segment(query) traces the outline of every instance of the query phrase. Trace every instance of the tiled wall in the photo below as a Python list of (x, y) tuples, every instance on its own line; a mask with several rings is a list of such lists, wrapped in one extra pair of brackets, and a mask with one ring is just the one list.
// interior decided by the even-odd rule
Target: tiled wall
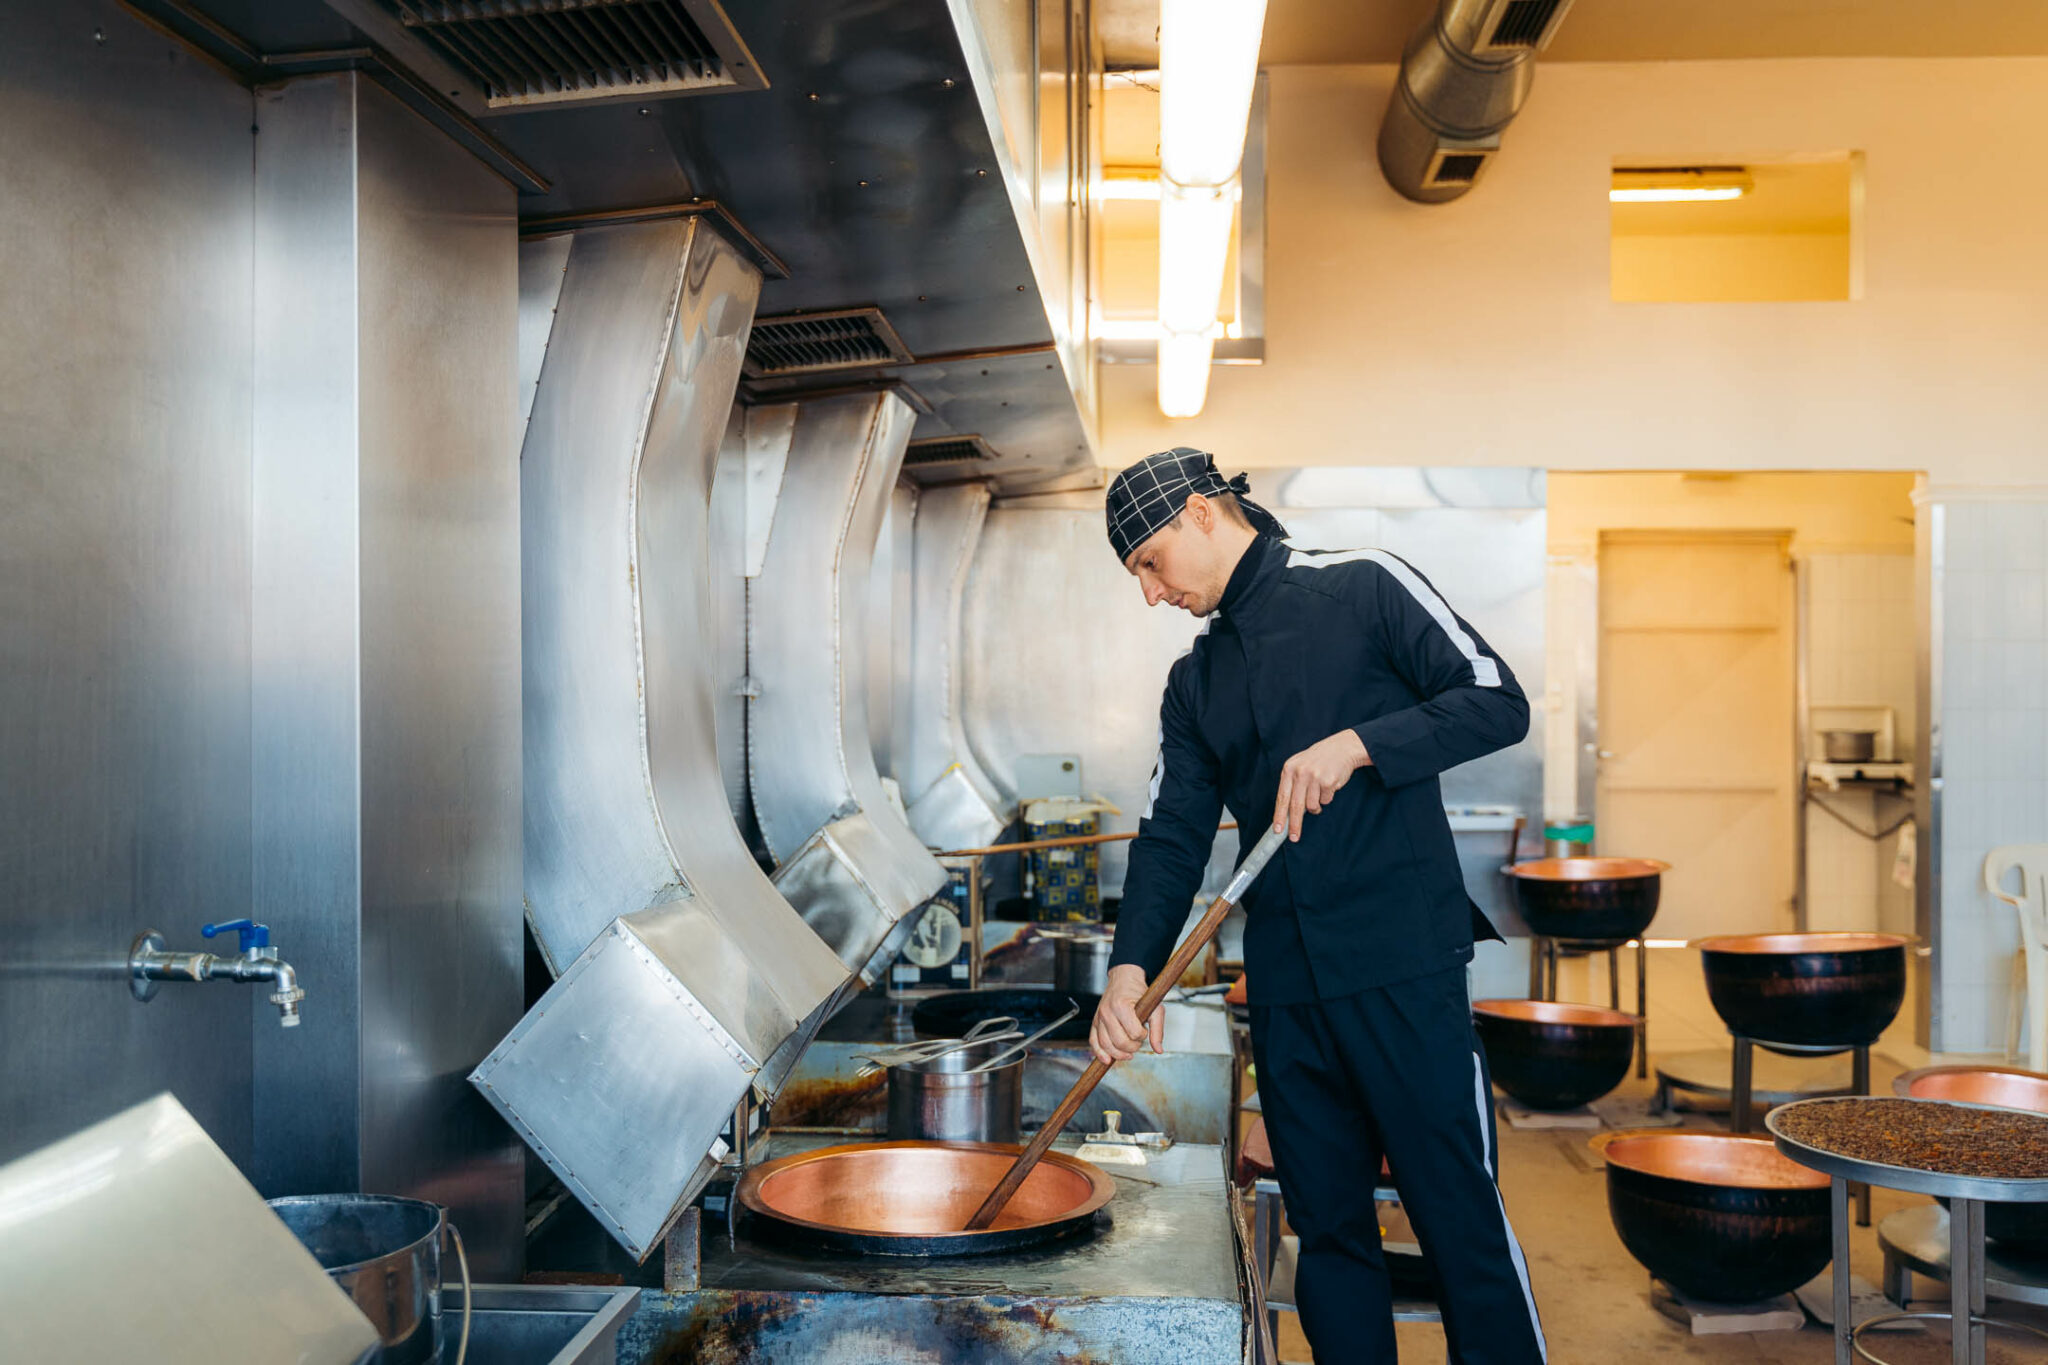
[(1981, 865), (1988, 850), (2003, 843), (2048, 842), (2048, 500), (2019, 490), (2000, 498), (1933, 499), (1929, 508), (1940, 526), (1936, 565), (1942, 774), (1939, 883), (1940, 924), (1935, 966), (1938, 982), (1932, 1044), (1943, 1051), (1980, 1052), (2003, 1049), (2011, 963), (2018, 942), (2016, 915), (1981, 889)]
[[(1895, 712), (1899, 759), (1911, 760), (1916, 727), (1914, 557), (1904, 553), (1823, 553), (1805, 557), (1809, 696), (1812, 706), (1888, 706)], [(1911, 930), (1913, 918), (1912, 892), (1890, 878), (1900, 835), (1890, 834), (1876, 842), (1853, 831), (1811, 802), (1806, 811), (1807, 927), (1816, 930)], [(1847, 790), (1818, 798), (1865, 830), (1884, 830), (1907, 812), (1898, 800), (1876, 796), (1867, 790)]]

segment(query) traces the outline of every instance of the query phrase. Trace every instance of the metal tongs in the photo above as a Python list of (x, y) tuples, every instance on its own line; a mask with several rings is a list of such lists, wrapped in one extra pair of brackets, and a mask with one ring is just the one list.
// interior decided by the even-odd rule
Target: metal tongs
[(968, 1070), (968, 1075), (988, 1071), (1004, 1063), (1011, 1057), (1038, 1041), (1074, 1017), (1079, 1011), (1079, 1005), (1070, 999), (1067, 1011), (1029, 1036), (980, 1064)]
[(995, 1016), (979, 1022), (960, 1038), (929, 1040), (869, 1054), (855, 1054), (855, 1058), (867, 1063), (856, 1072), (856, 1079), (865, 1079), (891, 1067), (926, 1062), (976, 1044), (1006, 1042), (1023, 1036), (1013, 1016)]

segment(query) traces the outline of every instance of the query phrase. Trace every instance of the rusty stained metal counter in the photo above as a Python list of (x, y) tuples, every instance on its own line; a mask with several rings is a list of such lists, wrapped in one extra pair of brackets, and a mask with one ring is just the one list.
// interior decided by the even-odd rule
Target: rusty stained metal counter
[[(1120, 1109), (1124, 1132), (1161, 1131), (1179, 1142), (1213, 1145), (1225, 1144), (1234, 1107), (1234, 1066), (1226, 1010), (1216, 1005), (1167, 1001), (1167, 1051), (1163, 1056), (1144, 1052), (1114, 1067), (1069, 1126), (1072, 1132), (1100, 1131), (1104, 1109)], [(908, 1019), (915, 1001), (863, 995), (830, 1020), (796, 1065), (773, 1109), (775, 1127), (880, 1135), (886, 1128), (886, 1075), (860, 1076), (858, 1055), (883, 1045), (916, 1040)], [(1024, 1073), (1023, 1126), (1028, 1133), (1044, 1122), (1091, 1060), (1085, 1043), (1034, 1043)]]
[[(1080, 1361), (1109, 1365), (1234, 1365), (1243, 1359), (1247, 1316), (1242, 1302), (1241, 1254), (1231, 1223), (1222, 1149), (1209, 1145), (1177, 1145), (1140, 1167), (1104, 1166), (1117, 1182), (1117, 1197), (1097, 1215), (1093, 1236), (1023, 1252), (978, 1257), (904, 1258), (819, 1253), (750, 1237), (743, 1213), (736, 1246), (729, 1246), (722, 1226), (706, 1227), (699, 1290), (674, 1295), (649, 1290), (618, 1338), (621, 1364), (863, 1365), (879, 1360), (972, 1361), (989, 1365), (1039, 1365)], [(769, 1140), (769, 1158), (842, 1139), (775, 1133)], [(1063, 1138), (1060, 1149), (1074, 1152), (1078, 1142)]]

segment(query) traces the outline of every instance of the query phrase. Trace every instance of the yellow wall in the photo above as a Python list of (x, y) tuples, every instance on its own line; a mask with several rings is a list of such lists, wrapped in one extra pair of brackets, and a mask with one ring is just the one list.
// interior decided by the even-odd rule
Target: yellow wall
[[(1471, 195), (1447, 206), (1413, 206), (1385, 185), (1373, 145), (1394, 72), (1392, 67), (1281, 67), (1270, 71), (1266, 365), (1215, 369), (1206, 413), (1183, 423), (1159, 416), (1151, 367), (1104, 367), (1103, 462), (1116, 466), (1177, 442), (1206, 446), (1235, 467), (1315, 464), (1504, 464), (1564, 468), (1928, 469), (1937, 482), (2010, 483), (2048, 478), (2048, 263), (2038, 241), (2048, 214), (2048, 145), (2012, 133), (2048, 124), (2048, 58), (1969, 60), (1864, 59), (1637, 64), (1545, 64), (1497, 162)], [(1863, 299), (1842, 303), (1654, 304), (1611, 300), (1607, 190), (1613, 166), (1740, 161), (1862, 151)]]
[(1612, 238), (1611, 296), (1621, 302), (1659, 302), (1674, 299), (1721, 302), (1792, 301), (1838, 301), (1850, 297), (1851, 243), (1847, 234), (1807, 234), (1703, 236), (1617, 235)]
[(1682, 530), (1790, 530), (1794, 557), (1822, 553), (1914, 553), (1913, 474), (1882, 472), (1754, 472), (1702, 478), (1671, 472), (1552, 473), (1548, 480), (1548, 544), (1552, 555), (1592, 554), (1603, 530), (1677, 529)]

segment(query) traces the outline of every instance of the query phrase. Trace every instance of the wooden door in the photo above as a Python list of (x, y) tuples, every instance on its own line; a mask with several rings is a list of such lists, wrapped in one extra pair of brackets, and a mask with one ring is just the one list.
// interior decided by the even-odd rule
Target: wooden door
[(1788, 532), (1607, 532), (1599, 552), (1598, 780), (1596, 787), (1597, 848), (1604, 854), (1654, 857), (1671, 863), (1650, 937), (1667, 938), (1790, 930), (1794, 925), (1795, 846), (1794, 606)]

